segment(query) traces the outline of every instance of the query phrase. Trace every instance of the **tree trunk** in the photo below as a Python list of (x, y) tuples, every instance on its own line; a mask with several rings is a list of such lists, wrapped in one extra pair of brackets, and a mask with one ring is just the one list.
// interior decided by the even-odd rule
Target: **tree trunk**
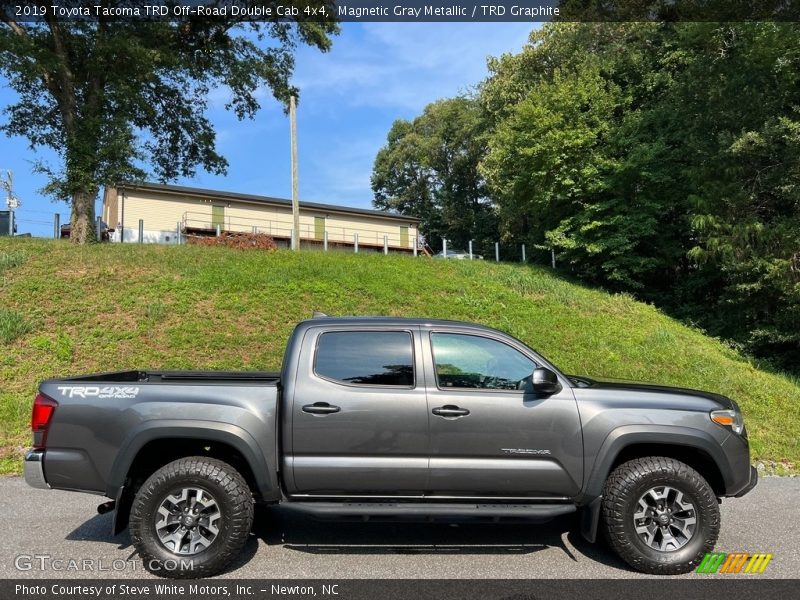
[(73, 193), (70, 227), (71, 225), (70, 238), (73, 243), (82, 244), (97, 242), (97, 236), (95, 218), (95, 204), (96, 192), (86, 189)]

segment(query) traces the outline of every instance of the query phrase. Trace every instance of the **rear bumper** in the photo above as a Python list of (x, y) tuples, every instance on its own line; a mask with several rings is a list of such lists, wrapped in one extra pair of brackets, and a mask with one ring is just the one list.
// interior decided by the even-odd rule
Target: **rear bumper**
[(740, 491), (734, 496), (737, 498), (742, 497), (753, 489), (757, 485), (758, 481), (758, 473), (756, 467), (750, 466), (750, 479), (748, 484)]
[(44, 465), (45, 450), (31, 450), (26, 453), (24, 460), (24, 478), (27, 484), (34, 488), (45, 489), (51, 489), (45, 478), (43, 465)]

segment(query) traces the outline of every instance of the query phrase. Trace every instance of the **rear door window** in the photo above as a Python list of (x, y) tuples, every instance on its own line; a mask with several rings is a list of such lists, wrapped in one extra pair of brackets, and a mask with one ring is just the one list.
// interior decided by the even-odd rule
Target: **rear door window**
[(330, 380), (351, 385), (363, 385), (409, 387), (414, 387), (414, 363), (412, 334), (406, 331), (337, 331), (323, 333), (318, 339), (315, 359), (314, 370), (317, 375)]

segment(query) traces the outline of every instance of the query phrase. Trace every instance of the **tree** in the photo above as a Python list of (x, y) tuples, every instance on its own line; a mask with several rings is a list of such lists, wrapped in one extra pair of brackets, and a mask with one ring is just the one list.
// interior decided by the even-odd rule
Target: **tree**
[[(633, 293), (776, 366), (800, 373), (800, 41), (797, 23), (761, 22), (551, 23), (531, 33), (530, 43), (520, 52), (489, 60), (490, 77), (479, 86), (476, 97), (435, 102), (417, 120), (396, 122), (376, 161), (373, 182), (377, 206), (405, 208), (423, 217), (423, 224), (435, 235), (465, 240), (480, 222), (500, 227), (483, 236), (557, 250), (560, 267), (587, 282)], [(456, 194), (457, 173), (466, 173), (478, 195)], [(470, 218), (468, 198), (480, 198), (479, 220)], [(579, 8), (587, 3), (577, 0), (568, 4)]]
[(648, 145), (640, 134), (643, 126), (642, 102), (652, 90), (645, 85), (653, 57), (642, 57), (637, 44), (643, 36), (658, 39), (657, 29), (652, 24), (557, 24), (532, 34), (531, 44), (520, 55), (508, 55), (492, 62), (493, 76), (482, 86), (481, 99), (494, 124), (489, 137), (489, 152), (481, 166), (501, 216), (503, 238), (557, 251), (562, 265), (584, 280), (618, 289), (643, 290), (650, 279), (663, 280), (663, 274), (680, 255), (680, 218), (664, 220), (666, 214), (680, 213), (679, 206), (665, 191), (666, 181), (651, 168), (658, 157), (657, 146)]
[(768, 359), (774, 365), (800, 373), (800, 70), (798, 64), (800, 41), (796, 24), (763, 23), (746, 25), (697, 24), (683, 32), (682, 44), (694, 50), (680, 81), (669, 99), (689, 108), (683, 124), (687, 155), (696, 157), (685, 172), (692, 185), (692, 241), (688, 253), (698, 269), (685, 282), (694, 286), (685, 295), (684, 312), (703, 312), (705, 325), (717, 335), (733, 340), (751, 354)]
[(375, 196), (373, 203), (377, 207), (412, 214), (422, 219), (421, 227), (434, 251), (441, 248), (441, 238), (447, 238), (453, 247), (465, 248), (470, 240), (475, 240), (476, 251), (486, 252), (497, 229), (493, 206), (488, 199), (484, 180), (478, 170), (478, 165), (486, 149), (482, 114), (474, 99), (459, 97), (429, 104), (421, 115), (412, 121), (396, 120), (387, 136), (387, 145), (379, 151), (374, 164), (372, 179), (372, 186)]
[(492, 76), (481, 87), (480, 100), (488, 116), (489, 152), (482, 166), (501, 216), (504, 235), (517, 239), (533, 235), (560, 250), (562, 261), (580, 279), (633, 292), (780, 367), (800, 371), (800, 111), (800, 38), (795, 23), (694, 23), (552, 24), (532, 34), (531, 43), (521, 53), (490, 61)]
[[(327, 50), (331, 46), (330, 36), (339, 30), (333, 18), (323, 21), (305, 21), (300, 14), (295, 22), (248, 21), (225, 18), (188, 19), (175, 22), (113, 19), (101, 16), (82, 20), (59, 21), (48, 13), (42, 19), (26, 22), (15, 20), (10, 2), (2, 1), (0, 9), (0, 71), (21, 99), (5, 111), (8, 118), (0, 127), (5, 133), (27, 137), (32, 147), (45, 146), (57, 151), (62, 167), (37, 166), (49, 176), (46, 191), (56, 199), (71, 198), (71, 238), (81, 244), (94, 239), (94, 202), (100, 186), (147, 176), (149, 164), (155, 177), (164, 181), (194, 174), (198, 166), (215, 174), (224, 173), (228, 162), (216, 151), (214, 128), (205, 115), (210, 90), (225, 86), (232, 96), (227, 106), (241, 119), (252, 118), (260, 107), (257, 94), (265, 86), (285, 105), (297, 91), (289, 82), (294, 66), (294, 52), (299, 42)], [(330, 16), (335, 14), (329, 0), (318, 0)], [(102, 3), (109, 8), (130, 4), (122, 0)], [(244, 4), (274, 7), (275, 3), (252, 1)]]

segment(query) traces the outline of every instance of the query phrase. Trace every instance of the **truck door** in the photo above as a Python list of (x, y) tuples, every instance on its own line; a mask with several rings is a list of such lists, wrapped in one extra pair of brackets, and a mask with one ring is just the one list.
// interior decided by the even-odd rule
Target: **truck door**
[(541, 359), (515, 340), (482, 332), (427, 329), (423, 327), (428, 408), (431, 436), (431, 457), (428, 496), (539, 498), (571, 496), (579, 492), (583, 466), (581, 426), (575, 398), (565, 379), (561, 392), (540, 398), (530, 388), (532, 370), (541, 364)]
[(423, 380), (419, 331), (417, 327), (401, 328), (391, 330), (361, 327), (334, 329), (329, 327), (309, 329), (303, 342), (292, 404), (290, 455), (287, 461), (294, 478), (287, 483), (291, 495), (328, 496), (421, 496), (427, 484), (428, 462), (428, 423), (426, 398)]

